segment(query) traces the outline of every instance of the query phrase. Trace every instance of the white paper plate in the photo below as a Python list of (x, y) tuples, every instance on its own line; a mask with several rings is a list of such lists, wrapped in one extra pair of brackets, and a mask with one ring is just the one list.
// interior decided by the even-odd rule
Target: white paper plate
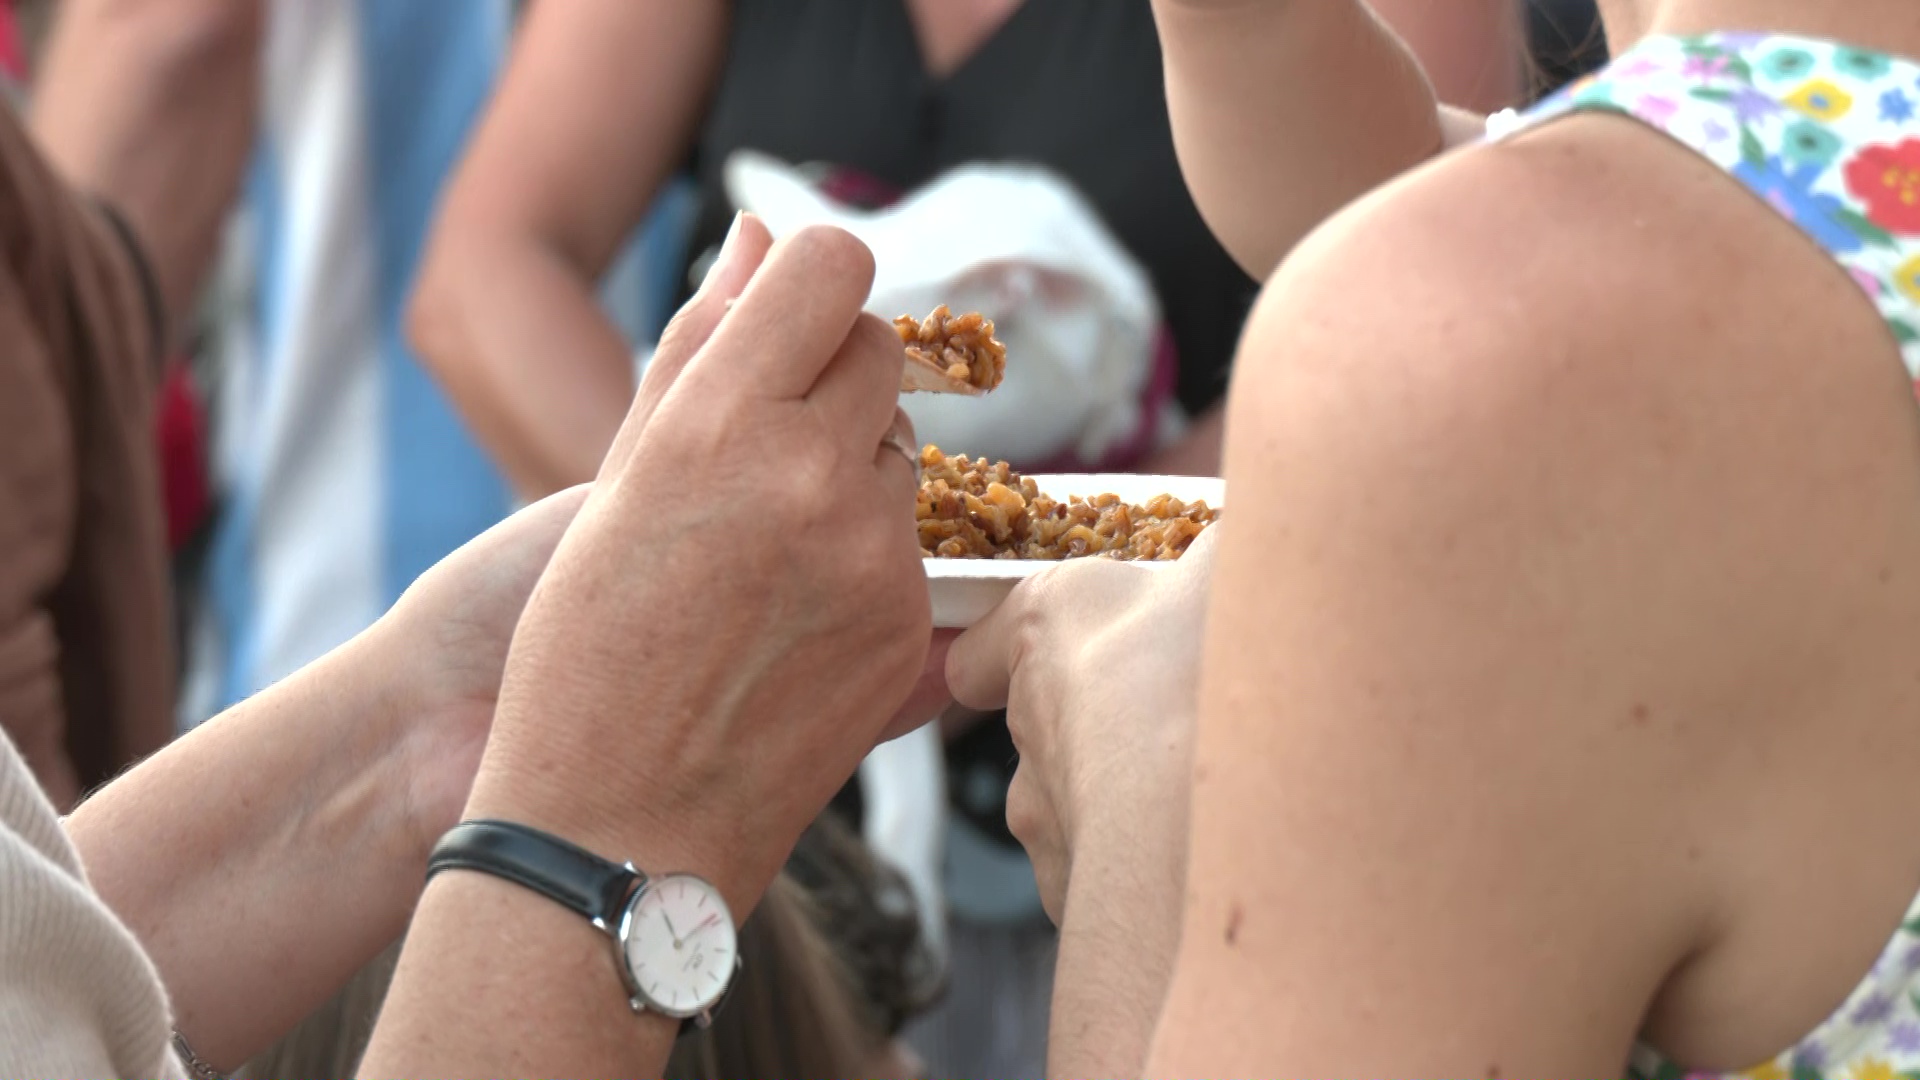
[[(1021, 580), (1061, 564), (1057, 561), (929, 558), (922, 560), (928, 579), (934, 627), (958, 629), (968, 628), (998, 605)], [(1072, 495), (1092, 496), (1113, 493), (1130, 503), (1141, 504), (1158, 495), (1171, 494), (1187, 502), (1204, 501), (1212, 508), (1222, 507), (1226, 485), (1222, 479), (1211, 478), (1123, 474), (1039, 474), (1032, 477), (1042, 492), (1063, 502)], [(1142, 566), (1167, 566), (1166, 562), (1142, 562)]]

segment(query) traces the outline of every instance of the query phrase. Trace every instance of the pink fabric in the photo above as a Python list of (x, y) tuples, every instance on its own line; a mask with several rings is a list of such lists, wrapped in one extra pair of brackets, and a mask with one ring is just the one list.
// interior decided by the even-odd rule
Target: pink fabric
[(0, 74), (17, 83), (25, 83), (28, 73), (25, 51), (20, 35), (13, 0), (0, 0)]
[(169, 548), (176, 551), (203, 525), (210, 513), (212, 504), (206, 452), (207, 430), (205, 414), (186, 364), (178, 361), (171, 363), (160, 387), (155, 420)]

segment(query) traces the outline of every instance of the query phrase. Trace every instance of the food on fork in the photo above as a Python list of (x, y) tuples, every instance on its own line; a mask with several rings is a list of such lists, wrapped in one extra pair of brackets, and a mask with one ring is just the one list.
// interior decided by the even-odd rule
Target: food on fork
[(915, 514), (923, 557), (1055, 560), (1095, 555), (1127, 560), (1171, 560), (1179, 558), (1202, 531), (1217, 520), (1220, 512), (1201, 501), (1188, 503), (1166, 493), (1137, 506), (1111, 494), (1084, 495), (1069, 493), (1066, 502), (1040, 492), (1034, 480), (1014, 472), (1007, 463), (948, 456), (930, 444), (921, 451), (922, 479)]
[(994, 323), (976, 312), (955, 316), (944, 303), (921, 321), (904, 314), (893, 321), (908, 356), (901, 384), (902, 392), (925, 391), (978, 395), (996, 389), (1003, 379), (1006, 362), (1005, 346), (994, 338)]

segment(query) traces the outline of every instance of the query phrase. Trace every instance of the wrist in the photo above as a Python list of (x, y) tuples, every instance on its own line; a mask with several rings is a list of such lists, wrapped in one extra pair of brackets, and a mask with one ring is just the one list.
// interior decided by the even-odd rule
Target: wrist
[(553, 743), (543, 743), (536, 759), (513, 748), (489, 747), (462, 820), (500, 819), (548, 832), (613, 863), (630, 863), (648, 877), (687, 872), (706, 880), (718, 889), (737, 920), (744, 920), (781, 863), (785, 850), (748, 826), (745, 816), (732, 812), (718, 782), (701, 785), (711, 796), (691, 799), (674, 793), (686, 785), (649, 784), (643, 775), (617, 774), (622, 767), (612, 755), (566, 755)]
[(437, 794), (436, 765), (450, 750), (421, 675), (424, 666), (397, 644), (389, 620), (383, 619), (339, 649), (332, 657), (350, 674), (334, 682), (353, 688), (354, 701), (343, 711), (354, 717), (354, 749), (341, 758), (352, 761), (362, 779), (350, 781), (350, 787), (366, 790), (369, 812), (381, 818), (381, 842), (389, 858), (423, 874), (430, 847), (453, 822), (466, 792), (451, 800)]
[[(676, 1037), (678, 1022), (649, 1010), (635, 1015), (607, 937), (576, 914), (519, 884), (481, 872), (436, 874), (408, 931), (408, 963), (401, 966), (357, 1076), (658, 1076)], [(447, 1030), (466, 1021), (473, 1029), (467, 1037), (448, 1042)]]

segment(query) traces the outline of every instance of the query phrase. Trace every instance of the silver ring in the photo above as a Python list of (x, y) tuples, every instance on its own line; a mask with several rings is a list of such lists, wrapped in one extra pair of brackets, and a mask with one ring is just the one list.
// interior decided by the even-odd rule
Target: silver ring
[(923, 478), (923, 470), (918, 451), (907, 444), (903, 435), (896, 430), (890, 430), (881, 443), (882, 447), (896, 451), (905, 459), (913, 470), (916, 486), (920, 484)]

